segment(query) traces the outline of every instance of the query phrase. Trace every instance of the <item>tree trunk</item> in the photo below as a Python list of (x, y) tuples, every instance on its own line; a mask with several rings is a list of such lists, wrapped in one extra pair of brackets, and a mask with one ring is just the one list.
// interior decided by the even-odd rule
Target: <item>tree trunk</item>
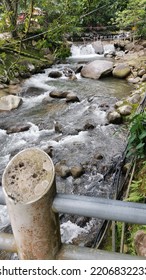
[(8, 17), (10, 22), (10, 26), (12, 35), (13, 38), (17, 37), (17, 23), (18, 11), (18, 7), (20, 0), (14, 0), (16, 1), (10, 0), (4, 0), (2, 1), (4, 5), (6, 10), (8, 13)]
[(34, 2), (34, 0), (31, 0), (30, 3), (29, 9), (29, 13), (28, 24), (25, 32), (25, 36), (26, 38), (28, 31), (29, 33), (30, 23), (31, 25), (31, 20), (33, 12)]

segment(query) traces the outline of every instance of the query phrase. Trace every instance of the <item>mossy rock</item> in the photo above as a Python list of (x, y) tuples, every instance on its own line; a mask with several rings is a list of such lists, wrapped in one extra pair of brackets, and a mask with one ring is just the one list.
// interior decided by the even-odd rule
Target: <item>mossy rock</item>
[(112, 73), (113, 73), (113, 76), (117, 78), (125, 78), (129, 75), (131, 71), (129, 65), (125, 63), (121, 63), (115, 67)]

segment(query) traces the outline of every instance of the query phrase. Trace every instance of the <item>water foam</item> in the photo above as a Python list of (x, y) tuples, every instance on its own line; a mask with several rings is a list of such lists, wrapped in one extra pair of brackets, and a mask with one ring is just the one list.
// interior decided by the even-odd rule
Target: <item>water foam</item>
[(72, 221), (68, 221), (66, 222), (62, 224), (61, 224), (60, 228), (61, 232), (61, 238), (62, 242), (67, 244), (72, 243), (72, 241), (73, 239), (78, 237), (80, 234), (84, 233), (88, 233), (88, 230), (80, 227), (74, 223), (70, 222)]

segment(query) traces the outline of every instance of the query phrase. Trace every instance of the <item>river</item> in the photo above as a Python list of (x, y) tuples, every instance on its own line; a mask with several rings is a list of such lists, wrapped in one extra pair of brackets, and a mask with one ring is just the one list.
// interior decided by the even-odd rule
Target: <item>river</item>
[[(64, 178), (56, 174), (56, 179), (57, 191), (63, 193), (76, 194), (80, 194), (103, 197), (114, 197), (115, 190), (112, 183), (115, 170), (110, 171), (113, 166), (119, 161), (125, 148), (126, 132), (124, 125), (119, 125), (109, 124), (107, 120), (107, 113), (113, 106), (116, 101), (130, 94), (131, 86), (124, 80), (119, 80), (111, 77), (95, 80), (83, 78), (77, 73), (77, 79), (73, 81), (64, 76), (54, 79), (47, 75), (53, 70), (57, 70), (61, 71), (66, 68), (76, 69), (81, 65), (76, 62), (72, 63), (54, 65), (43, 73), (35, 75), (21, 83), (21, 91), (19, 95), (22, 97), (23, 103), (18, 109), (7, 112), (0, 113), (0, 182), (5, 168), (11, 158), (20, 151), (29, 147), (38, 147), (45, 151), (51, 151), (51, 155), (54, 165), (58, 164), (62, 164), (66, 166), (70, 169), (77, 166), (82, 166), (84, 171), (79, 177), (75, 178), (70, 174)], [(90, 219), (65, 215), (60, 215), (62, 241), (68, 243), (74, 242), (82, 245), (89, 246), (93, 244), (95, 237), (102, 222), (95, 219)], [(77, 96), (80, 102), (71, 102), (67, 103), (65, 99), (52, 98), (48, 94), (53, 90), (74, 92)], [(8, 216), (6, 206), (1, 206), (0, 211), (0, 227), (2, 231), (10, 223)], [(29, 129), (25, 131), (7, 134), (8, 129), (14, 126), (19, 126), (28, 125)], [(109, 172), (109, 173), (105, 180), (105, 174)]]

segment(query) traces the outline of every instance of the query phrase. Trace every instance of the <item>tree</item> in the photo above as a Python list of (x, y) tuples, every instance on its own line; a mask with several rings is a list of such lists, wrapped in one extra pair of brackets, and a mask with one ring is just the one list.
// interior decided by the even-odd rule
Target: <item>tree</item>
[(145, 36), (146, 32), (146, 0), (129, 0), (129, 1), (126, 8), (122, 11), (118, 11), (116, 14), (117, 18), (116, 17), (115, 23), (121, 28), (127, 28), (131, 29), (136, 32), (139, 36)]
[(12, 34), (13, 37), (17, 37), (17, 19), (18, 11), (18, 7), (20, 0), (14, 0), (16, 1), (10, 0), (3, 0), (2, 2), (5, 8), (5, 10), (7, 13), (7, 15), (9, 22), (10, 27)]

